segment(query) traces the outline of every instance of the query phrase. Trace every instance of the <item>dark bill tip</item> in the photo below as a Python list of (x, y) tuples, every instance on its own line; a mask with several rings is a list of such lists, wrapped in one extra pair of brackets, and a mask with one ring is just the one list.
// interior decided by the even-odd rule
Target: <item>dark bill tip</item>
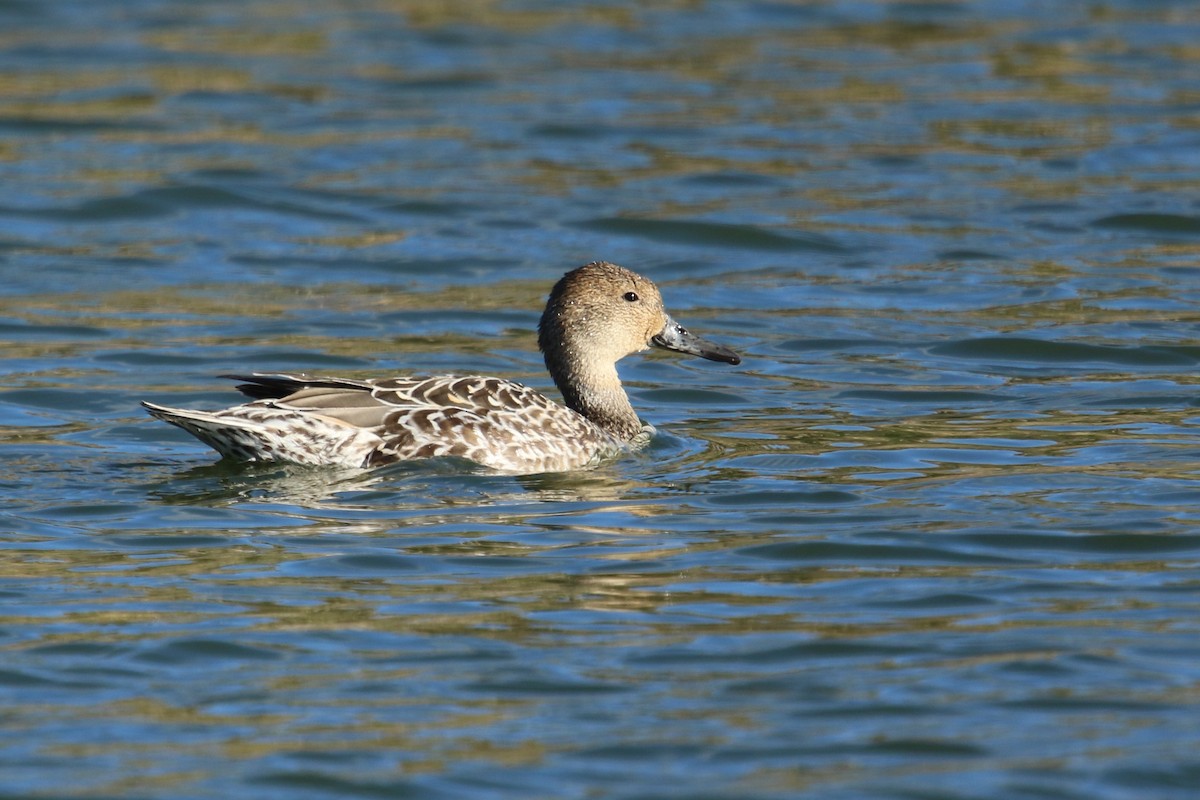
[(710, 360), (735, 365), (741, 364), (741, 357), (729, 348), (709, 341), (691, 333), (668, 316), (667, 323), (662, 331), (650, 339), (653, 345), (663, 348), (698, 356)]

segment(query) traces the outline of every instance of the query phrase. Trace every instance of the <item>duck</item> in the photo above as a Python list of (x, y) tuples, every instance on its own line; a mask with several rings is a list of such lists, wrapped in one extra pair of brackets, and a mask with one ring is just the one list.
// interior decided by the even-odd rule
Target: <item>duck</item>
[(729, 348), (691, 333), (666, 312), (660, 291), (652, 281), (628, 269), (606, 261), (595, 261), (569, 271), (553, 286), (537, 328), (539, 349), (563, 402), (556, 402), (537, 390), (508, 379), (481, 375), (442, 375), (357, 379), (294, 373), (256, 373), (218, 376), (242, 382), (235, 387), (251, 401), (213, 412), (141, 403), (154, 418), (180, 427), (228, 459), (245, 462), (270, 462), (369, 469), (395, 463), (442, 457), (464, 459), (491, 471), (513, 474), (553, 473), (587, 469), (645, 446), (656, 431), (634, 411), (615, 366), (625, 356), (657, 347), (731, 365), (741, 364), (741, 357)]

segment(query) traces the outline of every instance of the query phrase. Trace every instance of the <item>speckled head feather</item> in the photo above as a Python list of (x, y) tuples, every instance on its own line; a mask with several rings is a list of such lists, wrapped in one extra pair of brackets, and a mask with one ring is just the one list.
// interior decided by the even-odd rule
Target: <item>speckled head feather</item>
[(251, 461), (284, 461), (304, 464), (367, 467), (399, 461), (443, 456), (463, 458), (498, 471), (523, 474), (586, 468), (647, 441), (654, 430), (639, 421), (618, 378), (616, 361), (654, 345), (736, 365), (741, 360), (732, 351), (694, 336), (667, 315), (657, 288), (648, 279), (608, 262), (595, 262), (569, 272), (553, 288), (539, 326), (539, 344), (549, 370), (567, 405), (558, 405), (540, 393), (513, 381), (483, 376), (444, 376), (359, 380), (293, 374), (229, 376), (244, 382), (238, 388), (254, 401), (212, 413), (143, 403), (151, 415), (185, 429), (228, 458)]

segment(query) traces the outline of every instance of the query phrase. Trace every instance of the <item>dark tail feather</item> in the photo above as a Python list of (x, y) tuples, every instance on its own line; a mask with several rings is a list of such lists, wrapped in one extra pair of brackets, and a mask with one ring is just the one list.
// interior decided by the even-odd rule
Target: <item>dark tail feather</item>
[(243, 375), (225, 374), (217, 377), (245, 382), (236, 386), (237, 391), (253, 399), (278, 399), (286, 396), (303, 387), (305, 383), (290, 376), (280, 375)]
[(236, 387), (242, 394), (256, 400), (269, 399), (281, 399), (306, 387), (352, 388), (362, 389), (370, 387), (364, 382), (344, 379), (326, 378), (301, 374), (274, 374), (255, 373), (248, 375), (225, 374), (217, 377), (241, 381)]

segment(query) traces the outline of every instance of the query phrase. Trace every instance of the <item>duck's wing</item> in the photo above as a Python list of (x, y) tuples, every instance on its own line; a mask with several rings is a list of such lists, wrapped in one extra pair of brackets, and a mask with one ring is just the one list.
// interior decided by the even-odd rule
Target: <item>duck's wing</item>
[(257, 401), (248, 406), (265, 406), (329, 418), (356, 428), (373, 432), (382, 425), (386, 414), (393, 410), (393, 406), (374, 397), (372, 381), (312, 375), (300, 373), (254, 373), (247, 375), (224, 375), (220, 377), (243, 381), (236, 388), (245, 395)]
[(456, 410), (482, 417), (498, 414), (527, 413), (569, 411), (538, 392), (516, 382), (493, 377), (449, 375), (362, 380), (303, 374), (276, 374), (255, 373), (248, 375), (226, 375), (221, 377), (242, 381), (236, 388), (244, 394), (272, 406), (331, 417), (356, 427), (378, 431), (398, 415), (430, 410)]
[(554, 402), (540, 392), (513, 381), (492, 377), (451, 375), (358, 380), (296, 374), (255, 374), (247, 376), (228, 376), (244, 382), (237, 388), (257, 401), (249, 406), (269, 405), (274, 408), (331, 419), (378, 437), (379, 442), (364, 461), (364, 467), (419, 458), (446, 456), (464, 458), (494, 469), (512, 472), (560, 471), (583, 467), (612, 452), (621, 444), (580, 414)]

